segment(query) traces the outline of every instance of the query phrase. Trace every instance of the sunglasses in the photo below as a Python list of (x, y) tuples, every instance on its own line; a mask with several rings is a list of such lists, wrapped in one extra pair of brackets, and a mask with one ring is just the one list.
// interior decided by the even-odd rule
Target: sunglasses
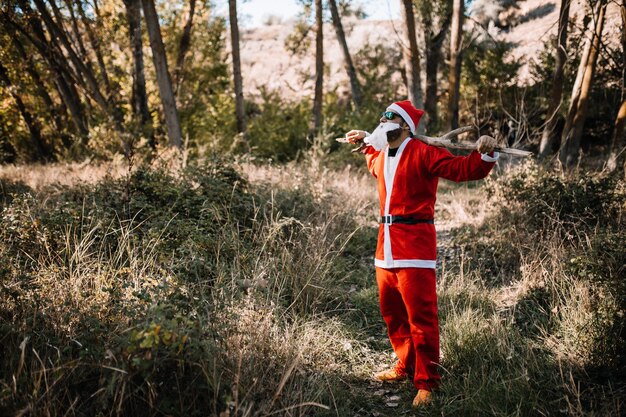
[(397, 117), (401, 117), (398, 114), (391, 111), (386, 111), (380, 114), (380, 115), (388, 120), (392, 120)]

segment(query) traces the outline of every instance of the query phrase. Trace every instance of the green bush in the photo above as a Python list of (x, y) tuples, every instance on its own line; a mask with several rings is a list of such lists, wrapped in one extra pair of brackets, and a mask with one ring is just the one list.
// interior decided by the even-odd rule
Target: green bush
[(626, 193), (623, 186), (623, 181), (616, 175), (603, 175), (564, 176), (546, 171), (530, 164), (500, 179), (494, 186), (493, 191), (508, 208), (519, 204), (528, 225), (535, 231), (542, 230), (549, 233), (560, 223), (568, 227), (590, 230), (600, 225), (604, 228), (611, 229), (619, 225), (619, 217), (616, 217), (626, 201)]
[(311, 144), (307, 141), (311, 119), (311, 105), (308, 100), (292, 101), (281, 98), (278, 92), (262, 88), (261, 93), (261, 99), (259, 103), (249, 104), (248, 115), (248, 129), (247, 133), (253, 154), (261, 157), (283, 162), (293, 159)]
[[(316, 178), (307, 179), (296, 189), (254, 187), (224, 160), (216, 159), (194, 165), (176, 174), (156, 169), (139, 169), (119, 180), (107, 178), (97, 184), (46, 188), (33, 195), (28, 188), (2, 183), (6, 192), (0, 230), (0, 329), (5, 336), (0, 350), (2, 375), (8, 375), (14, 382), (1, 378), (3, 388), (13, 383), (16, 389), (0, 390), (0, 411), (6, 415), (29, 406), (33, 414), (59, 414), (75, 405), (91, 416), (114, 409), (125, 415), (149, 415), (160, 414), (201, 415), (251, 407), (269, 413), (293, 404), (305, 413), (322, 410), (314, 401), (332, 402), (328, 382), (337, 376), (319, 373), (319, 368), (340, 370), (356, 364), (363, 347), (354, 341), (340, 320), (324, 313), (346, 302), (346, 282), (355, 276), (362, 254), (342, 253), (357, 224), (330, 195), (318, 194)], [(47, 372), (57, 383), (47, 387), (39, 376)], [(304, 394), (311, 404), (299, 406)], [(287, 384), (278, 389), (284, 376)]]
[(520, 292), (511, 308), (512, 322), (521, 336), (537, 341), (555, 360), (568, 362), (575, 377), (584, 381), (581, 396), (591, 401), (597, 391), (609, 383), (623, 384), (620, 376), (626, 369), (626, 360), (623, 352), (626, 304), (626, 288), (623, 277), (626, 256), (623, 243), (626, 239), (623, 215), (626, 199), (623, 181), (617, 176), (594, 174), (583, 176), (566, 176), (546, 171), (529, 163), (512, 171), (492, 182), (490, 189), (492, 202), (497, 208), (479, 228), (464, 227), (454, 234), (464, 249), (473, 272), (482, 277), (489, 287), (496, 289), (506, 285), (515, 286)]

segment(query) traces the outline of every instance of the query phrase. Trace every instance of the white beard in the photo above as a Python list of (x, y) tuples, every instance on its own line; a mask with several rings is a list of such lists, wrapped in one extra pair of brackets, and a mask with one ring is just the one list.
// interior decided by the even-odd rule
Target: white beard
[(372, 132), (372, 134), (364, 139), (364, 142), (372, 146), (375, 150), (379, 151), (383, 149), (388, 145), (387, 132), (402, 128), (398, 123), (385, 122), (387, 123), (380, 123), (378, 127)]

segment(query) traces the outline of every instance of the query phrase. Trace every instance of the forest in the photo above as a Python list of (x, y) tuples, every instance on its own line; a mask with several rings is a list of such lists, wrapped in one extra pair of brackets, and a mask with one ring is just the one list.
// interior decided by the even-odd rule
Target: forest
[[(268, 15), (262, 28), (245, 28), (237, 0), (1, 0), (0, 11), (0, 415), (17, 416), (431, 416), (621, 416), (626, 408), (626, 131), (626, 0), (399, 0), (400, 17), (390, 21), (367, 15), (362, 0), (296, 0), (300, 12), (290, 20)], [(437, 236), (437, 276), (442, 384), (427, 407), (411, 409), (412, 382), (382, 383), (371, 376), (396, 361), (381, 314), (374, 262), (379, 212), (376, 182), (353, 146), (336, 142), (352, 129), (373, 130), (389, 104), (405, 98), (425, 112), (416, 134), (437, 139), (462, 126), (473, 127), (448, 146), (473, 150), (479, 135), (495, 137), (500, 147), (528, 151), (532, 156), (502, 155), (486, 180), (459, 183), (440, 180), (435, 209)]]

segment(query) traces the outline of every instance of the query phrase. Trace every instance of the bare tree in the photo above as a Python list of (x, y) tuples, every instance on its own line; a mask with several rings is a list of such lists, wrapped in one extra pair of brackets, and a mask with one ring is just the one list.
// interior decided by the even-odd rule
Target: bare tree
[[(421, 87), (420, 68), (420, 64), (415, 27), (415, 17), (413, 9), (413, 4), (411, 0), (402, 0), (402, 12), (405, 29), (405, 38), (408, 44), (408, 49), (406, 45), (403, 49), (405, 68), (407, 80), (407, 86), (409, 99), (414, 106), (419, 109), (423, 108), (423, 99)], [(419, 127), (419, 133), (423, 133), (424, 127), (422, 122)]]
[(564, 167), (568, 168), (572, 166), (576, 160), (582, 135), (585, 120), (587, 115), (588, 101), (594, 75), (597, 58), (599, 52), (607, 4), (606, 0), (598, 0), (594, 9), (589, 28), (590, 35), (587, 41), (580, 64), (572, 95), (571, 101), (564, 130), (562, 134), (561, 145), (559, 153), (559, 159)]
[(622, 23), (622, 31), (621, 35), (622, 49), (622, 81), (621, 104), (615, 122), (607, 166), (610, 171), (614, 171), (618, 167), (620, 162), (626, 158), (626, 137), (625, 133), (626, 123), (626, 0), (622, 0), (620, 8)]
[(154, 0), (142, 0), (143, 9), (151, 47), (154, 65), (156, 70), (156, 76), (160, 94), (170, 145), (180, 149), (182, 148), (182, 135), (175, 98), (173, 90), (164, 47), (162, 39), (158, 17), (155, 7)]
[(543, 159), (551, 153), (555, 137), (558, 117), (558, 111), (561, 105), (564, 79), (564, 68), (567, 58), (567, 53), (566, 49), (569, 13), (570, 4), (571, 0), (561, 0), (558, 28), (558, 36), (556, 42), (556, 59), (551, 91), (549, 107), (547, 113), (547, 118), (543, 132), (539, 150), (538, 158)]
[(321, 129), (323, 121), (322, 111), (323, 91), (323, 74), (324, 68), (323, 45), (323, 17), (322, 0), (315, 0), (316, 41), (315, 70), (315, 88), (313, 110), (313, 133), (318, 134)]
[(453, 0), (453, 5), (451, 29), (450, 59), (449, 80), (448, 122), (447, 127), (449, 131), (458, 128), (459, 118), (460, 79), (461, 73), (462, 54), (461, 43), (463, 34), (464, 4), (464, 0)]
[(350, 81), (352, 95), (352, 99), (356, 108), (360, 107), (362, 99), (361, 87), (357, 77), (356, 71), (350, 54), (338, 9), (335, 0), (328, 0), (331, 12), (332, 19), (338, 41), (344, 57), (344, 66)]

